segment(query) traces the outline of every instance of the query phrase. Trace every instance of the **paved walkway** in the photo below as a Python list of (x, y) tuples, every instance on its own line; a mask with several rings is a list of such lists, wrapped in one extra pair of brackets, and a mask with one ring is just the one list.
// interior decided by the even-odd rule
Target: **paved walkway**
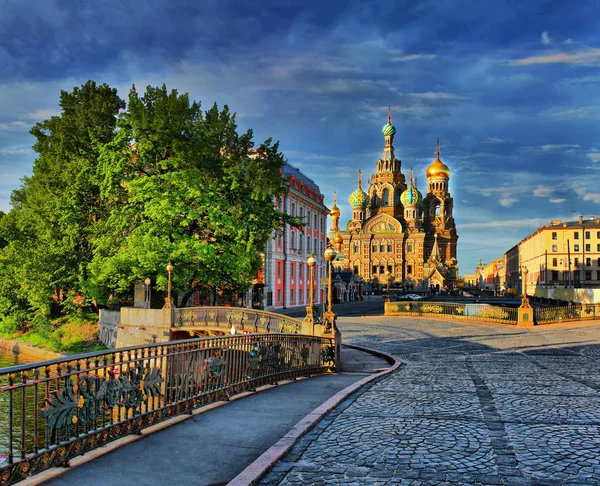
[[(71, 462), (75, 463), (97, 455), (93, 460), (68, 469), (55, 469), (27, 480), (24, 484), (67, 485), (113, 485), (117, 486), (136, 485), (213, 485), (226, 484), (283, 437), (299, 422), (338, 392), (369, 375), (390, 365), (382, 359), (354, 349), (343, 348), (343, 373), (318, 376), (272, 387), (193, 416), (182, 422), (141, 437), (129, 436), (125, 445), (102, 455), (92, 452)], [(114, 446), (108, 444), (108, 451)]]
[(416, 485), (465, 484), (510, 485), (600, 484), (600, 323), (580, 323), (529, 329), (484, 324), (452, 323), (425, 319), (393, 318), (345, 318), (339, 322), (345, 340), (401, 356), (408, 362), (397, 371), (365, 387), (341, 404), (311, 431), (261, 480), (259, 484), (387, 484)]

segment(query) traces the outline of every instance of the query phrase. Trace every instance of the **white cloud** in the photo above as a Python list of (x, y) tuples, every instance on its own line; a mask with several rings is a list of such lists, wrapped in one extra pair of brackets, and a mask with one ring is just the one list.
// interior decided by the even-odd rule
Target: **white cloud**
[(0, 148), (0, 157), (9, 156), (28, 154), (33, 152), (31, 148), (27, 146), (10, 146), (6, 147)]
[(537, 197), (547, 197), (550, 195), (551, 191), (550, 187), (539, 186), (533, 191), (533, 195)]
[(26, 114), (20, 117), (21, 118), (32, 120), (44, 120), (60, 114), (60, 110), (58, 108), (54, 109), (50, 108), (42, 108)]
[(409, 96), (419, 99), (425, 99), (432, 100), (436, 99), (449, 100), (461, 100), (466, 98), (452, 93), (438, 92), (429, 92), (419, 93), (410, 93)]
[(583, 200), (590, 201), (600, 204), (600, 193), (588, 193), (583, 196)]
[(549, 116), (557, 118), (566, 118), (570, 119), (574, 118), (579, 119), (596, 119), (600, 118), (600, 106), (584, 106), (586, 107), (570, 108), (563, 108), (559, 109), (547, 110), (541, 113), (540, 112), (540, 116)]
[(406, 55), (394, 56), (389, 59), (392, 61), (401, 62), (405, 62), (421, 60), (430, 60), (436, 58), (436, 54), (409, 54), (411, 55)]
[(547, 31), (543, 31), (541, 35), (541, 40), (542, 44), (546, 45), (550, 45), (553, 41), (548, 32)]
[(515, 198), (505, 197), (499, 200), (500, 204), (504, 207), (509, 207), (513, 205), (514, 203), (518, 202), (518, 199)]
[(560, 204), (568, 200), (564, 198), (551, 198), (548, 200), (552, 203), (556, 204)]
[(570, 38), (566, 39), (563, 43), (566, 45), (569, 45), (573, 44), (573, 40)]
[(587, 154), (587, 157), (594, 162), (600, 162), (600, 153), (596, 152), (592, 152), (592, 153)]
[(540, 227), (550, 222), (546, 219), (538, 218), (529, 219), (523, 218), (525, 219), (511, 220), (494, 220), (483, 222), (477, 222), (461, 224), (459, 229), (473, 229), (477, 230), (484, 229), (510, 229), (532, 227)]
[(564, 64), (587, 65), (597, 65), (600, 61), (600, 49), (589, 49), (570, 53), (562, 52), (547, 55), (535, 56), (508, 61), (508, 66), (521, 66), (537, 64)]
[(556, 150), (564, 148), (578, 148), (581, 146), (577, 144), (547, 144), (542, 146), (542, 150), (547, 151)]
[(497, 137), (487, 137), (485, 140), (485, 142), (492, 143), (507, 143), (508, 141), (508, 140)]
[(30, 128), (30, 126), (26, 123), (22, 121), (12, 121), (10, 122), (0, 123), (0, 131), (16, 130), (20, 130)]

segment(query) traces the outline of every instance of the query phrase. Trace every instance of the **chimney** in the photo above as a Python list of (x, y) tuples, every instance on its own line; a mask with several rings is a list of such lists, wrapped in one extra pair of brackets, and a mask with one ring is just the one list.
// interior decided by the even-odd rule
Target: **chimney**
[(581, 224), (583, 223), (583, 216), (580, 215), (578, 220), (580, 225)]

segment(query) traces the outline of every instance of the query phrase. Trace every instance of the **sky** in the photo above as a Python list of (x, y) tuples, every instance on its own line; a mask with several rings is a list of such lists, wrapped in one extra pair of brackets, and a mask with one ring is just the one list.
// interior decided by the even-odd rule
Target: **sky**
[(311, 1), (261, 0), (257, 2), (218, 0), (104, 0), (100, 2), (65, 0), (2, 0), (0, 27), (0, 211), (10, 210), (10, 194), (31, 171), (35, 157), (30, 129), (34, 123), (58, 113), (59, 90), (71, 90), (90, 79), (116, 87), (124, 100), (134, 83), (140, 92), (148, 85), (162, 85), (188, 93), (207, 110), (215, 101), (237, 113), (239, 130), (253, 129), (257, 143), (271, 136), (289, 161), (319, 185), (329, 207), (336, 188), (343, 225), (352, 216), (347, 199), (355, 187), (359, 167), (365, 181), (373, 174), (384, 144), (381, 128), (386, 123), (389, 104), (397, 132), (394, 145), (406, 176), (412, 165), (421, 191), (426, 192), (425, 169), (433, 161), (436, 137), (440, 137), (442, 159), (452, 170), (450, 185), (458, 234), (459, 273), (472, 273), (479, 258), (488, 263), (550, 220), (600, 216), (600, 21), (597, 0), (559, 1), (416, 0), (406, 1)]

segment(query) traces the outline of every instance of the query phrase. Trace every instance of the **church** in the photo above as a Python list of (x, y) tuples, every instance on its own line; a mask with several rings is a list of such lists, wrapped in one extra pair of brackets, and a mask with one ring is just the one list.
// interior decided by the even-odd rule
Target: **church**
[(405, 291), (450, 290), (454, 287), (458, 274), (458, 263), (456, 257), (458, 237), (453, 216), (453, 200), (449, 192), (450, 168), (441, 161), (440, 147), (438, 138), (434, 162), (426, 169), (427, 194), (423, 196), (410, 168), (408, 184), (402, 170), (402, 161), (396, 158), (393, 143), (396, 130), (391, 121), (391, 114), (388, 109), (388, 122), (382, 129), (385, 143), (382, 155), (376, 165), (376, 172), (368, 184), (366, 192), (362, 188), (361, 171), (359, 170), (357, 189), (348, 197), (352, 210), (352, 216), (344, 232), (339, 227), (340, 212), (335, 196), (331, 211), (332, 225), (328, 235), (338, 253), (333, 267), (339, 271), (351, 271), (373, 289), (384, 288), (389, 284), (392, 289), (402, 287)]

